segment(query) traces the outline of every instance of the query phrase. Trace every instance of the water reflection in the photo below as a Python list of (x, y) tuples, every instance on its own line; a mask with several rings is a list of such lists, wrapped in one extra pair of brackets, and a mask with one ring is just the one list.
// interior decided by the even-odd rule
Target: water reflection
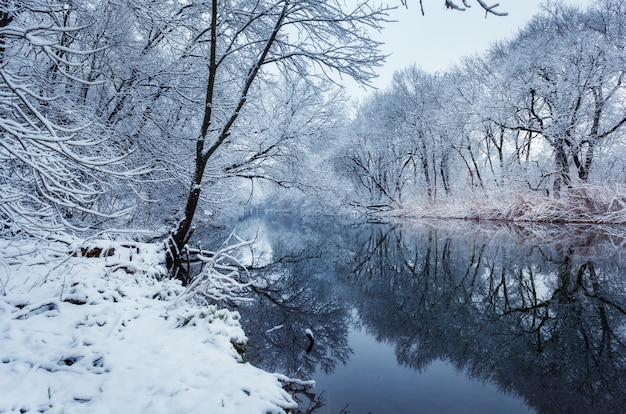
[(411, 237), (396, 228), (374, 230), (361, 245), (362, 249), (354, 260), (356, 272), (347, 275), (348, 283), (362, 291), (356, 303), (360, 313), (377, 337), (396, 344), (396, 352), (399, 363), (421, 370), (437, 359), (449, 360), (475, 377), (496, 382), (504, 391), (514, 391), (540, 412), (620, 412), (624, 406), (625, 342), (624, 320), (626, 299), (623, 265), (602, 257), (607, 251), (602, 244), (577, 246), (561, 240), (553, 244), (535, 245), (502, 238), (486, 238), (479, 235), (455, 234), (434, 229), (411, 231)]
[[(253, 269), (259, 278), (259, 299), (241, 310), (251, 342), (247, 351), (252, 364), (300, 378), (312, 378), (317, 371), (330, 372), (351, 358), (348, 335), (358, 323), (379, 341), (392, 345), (399, 365), (421, 372), (438, 361), (446, 361), (470, 377), (496, 385), (502, 392), (517, 395), (538, 412), (595, 412), (618, 413), (626, 406), (626, 267), (619, 251), (624, 239), (611, 233), (559, 228), (471, 227), (467, 225), (451, 228), (429, 225), (383, 224), (357, 225), (285, 216), (252, 217), (237, 225), (243, 231), (254, 231), (260, 227), (266, 241), (258, 249), (271, 252), (271, 259)], [(303, 397), (303, 411), (313, 412), (324, 403), (320, 389)], [(313, 330), (316, 344), (308, 354), (305, 329)]]

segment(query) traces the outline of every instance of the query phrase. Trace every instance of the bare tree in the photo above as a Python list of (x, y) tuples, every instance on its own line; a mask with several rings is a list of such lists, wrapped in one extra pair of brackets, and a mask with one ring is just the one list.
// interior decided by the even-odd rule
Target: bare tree
[(192, 223), (200, 198), (205, 171), (210, 160), (218, 156), (220, 151), (233, 144), (232, 134), (247, 106), (255, 85), (271, 76), (273, 71), (291, 73), (304, 78), (332, 78), (336, 76), (349, 76), (362, 83), (367, 83), (374, 75), (373, 68), (381, 63), (384, 58), (378, 51), (379, 43), (371, 39), (365, 29), (367, 27), (379, 30), (386, 17), (386, 8), (372, 5), (369, 1), (361, 2), (348, 11), (341, 1), (329, 0), (312, 2), (303, 0), (237, 1), (226, 4), (213, 0), (203, 9), (196, 10), (205, 25), (195, 35), (192, 53), (207, 55), (206, 89), (203, 116), (195, 146), (195, 165), (188, 196), (182, 217), (169, 239), (170, 259), (175, 263), (191, 234)]

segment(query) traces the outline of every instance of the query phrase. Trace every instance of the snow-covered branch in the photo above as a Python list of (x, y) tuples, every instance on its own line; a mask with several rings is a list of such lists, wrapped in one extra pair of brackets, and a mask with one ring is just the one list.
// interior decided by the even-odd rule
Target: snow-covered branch
[(251, 245), (254, 241), (246, 241), (232, 233), (219, 249), (214, 252), (198, 249), (187, 248), (183, 254), (195, 254), (202, 263), (202, 271), (194, 277), (175, 303), (192, 299), (203, 301), (208, 303), (215, 302), (227, 302), (252, 300), (247, 295), (251, 283), (241, 276), (247, 271), (241, 260), (237, 257), (241, 255), (241, 250)]
[(0, 219), (10, 231), (45, 229), (56, 230), (65, 225), (76, 228), (78, 215), (94, 215), (106, 220), (127, 214), (128, 208), (101, 209), (100, 199), (108, 191), (110, 179), (134, 179), (148, 172), (148, 168), (126, 166), (125, 162), (133, 149), (113, 145), (109, 140), (107, 128), (101, 124), (88, 106), (80, 103), (76, 91), (99, 84), (97, 80), (84, 78), (83, 70), (93, 56), (103, 50), (85, 47), (76, 42), (77, 34), (89, 26), (81, 25), (58, 25), (68, 21), (55, 18), (55, 12), (65, 13), (65, 9), (55, 10), (54, 6), (42, 2), (30, 1), (23, 5), (24, 10), (17, 15), (15, 11), (2, 8), (2, 17), (0, 28), (0, 91), (0, 175), (3, 179), (0, 188)]
[[(488, 5), (484, 0), (476, 0), (477, 3), (485, 10), (486, 14), (492, 14), (498, 16), (507, 16), (509, 12), (502, 12), (496, 9), (500, 6), (499, 2), (492, 5)], [(444, 0), (444, 4), (446, 8), (453, 10), (460, 11), (465, 11), (466, 9), (471, 7), (468, 0), (462, 0), (462, 6), (458, 4), (457, 0)], [(426, 14), (424, 11), (423, 0), (419, 0), (420, 8), (422, 15)], [(411, 0), (401, 0), (402, 5), (406, 7), (410, 4)]]

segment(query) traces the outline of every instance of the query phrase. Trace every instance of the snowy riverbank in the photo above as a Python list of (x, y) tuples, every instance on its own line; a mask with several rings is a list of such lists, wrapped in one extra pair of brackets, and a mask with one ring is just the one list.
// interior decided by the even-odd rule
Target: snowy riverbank
[(158, 280), (163, 273), (161, 253), (152, 245), (139, 244), (127, 245), (112, 244), (99, 254), (109, 256), (93, 258), (69, 256), (67, 246), (37, 246), (32, 243), (2, 240), (0, 246), (0, 387), (0, 413), (44, 412), (51, 413), (253, 413), (280, 412), (296, 404), (281, 386), (282, 375), (268, 373), (243, 362), (233, 346), (246, 340), (236, 312), (175, 301), (183, 290), (178, 282), (166, 279)]
[(532, 194), (504, 191), (489, 193), (479, 192), (464, 199), (455, 199), (419, 204), (411, 204), (395, 209), (390, 207), (377, 211), (377, 216), (389, 216), (413, 219), (426, 218), (476, 220), (488, 220), (502, 222), (533, 223), (558, 223), (609, 225), (626, 225), (626, 188), (617, 185), (609, 186), (586, 185), (581, 184), (559, 197), (551, 197), (536, 193)]

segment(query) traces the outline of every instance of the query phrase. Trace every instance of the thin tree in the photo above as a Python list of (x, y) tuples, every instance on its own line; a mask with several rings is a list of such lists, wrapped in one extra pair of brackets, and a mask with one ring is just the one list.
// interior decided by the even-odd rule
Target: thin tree
[(208, 44), (208, 66), (203, 116), (195, 146), (194, 170), (186, 203), (181, 218), (168, 240), (170, 264), (175, 264), (191, 236), (192, 223), (200, 199), (205, 171), (210, 160), (232, 142), (231, 135), (246, 107), (254, 85), (277, 71), (292, 73), (304, 78), (310, 77), (333, 78), (346, 75), (366, 85), (375, 75), (372, 69), (381, 64), (384, 58), (378, 50), (379, 43), (371, 39), (366, 28), (379, 30), (385, 21), (387, 8), (373, 5), (368, 1), (361, 2), (349, 11), (342, 2), (335, 0), (311, 1), (299, 0), (248, 1), (224, 3), (212, 0), (206, 13), (209, 27), (199, 32), (195, 40), (199, 48)]

